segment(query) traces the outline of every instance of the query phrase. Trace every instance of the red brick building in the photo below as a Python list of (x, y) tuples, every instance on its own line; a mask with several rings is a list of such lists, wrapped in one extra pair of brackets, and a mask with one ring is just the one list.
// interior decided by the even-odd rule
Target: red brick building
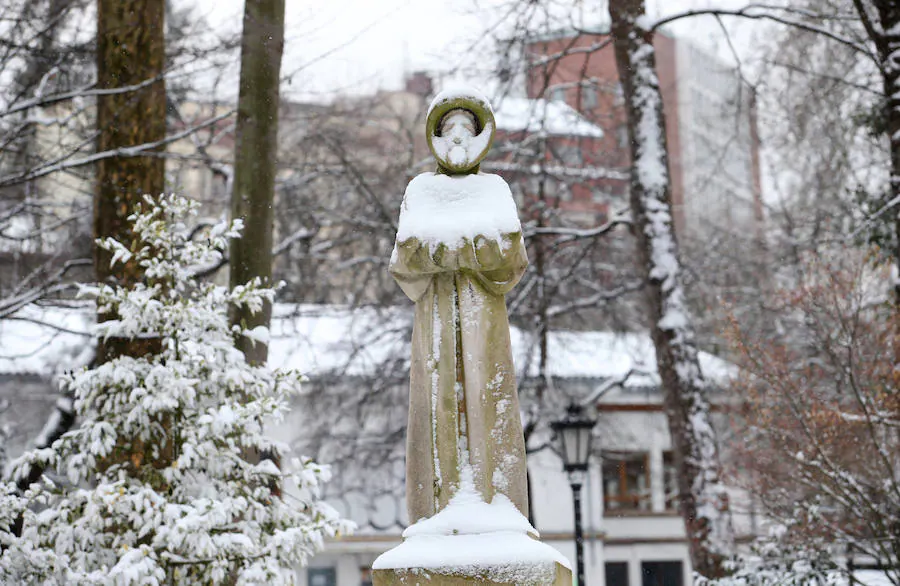
[[(606, 221), (611, 203), (621, 195), (628, 176), (626, 170), (610, 167), (606, 161), (607, 151), (603, 148), (608, 134), (566, 103), (539, 98), (504, 97), (494, 102), (497, 134), (490, 158), (484, 169), (502, 174), (520, 200), (520, 210), (527, 215), (532, 209), (551, 210), (578, 223), (592, 225)], [(526, 205), (540, 201), (543, 205)]]
[[(689, 43), (660, 32), (655, 35), (657, 70), (664, 107), (676, 228), (681, 234), (702, 235), (708, 229), (758, 229), (762, 214), (757, 137), (752, 93), (734, 68)], [(600, 152), (590, 156), (595, 165), (608, 169), (610, 176), (627, 176), (630, 160), (621, 91), (612, 43), (609, 35), (584, 35), (563, 32), (532, 39), (528, 46), (529, 69), (526, 85), (527, 96), (568, 103), (605, 132), (597, 147)], [(606, 186), (611, 195), (622, 196), (627, 192), (627, 179), (609, 181)]]

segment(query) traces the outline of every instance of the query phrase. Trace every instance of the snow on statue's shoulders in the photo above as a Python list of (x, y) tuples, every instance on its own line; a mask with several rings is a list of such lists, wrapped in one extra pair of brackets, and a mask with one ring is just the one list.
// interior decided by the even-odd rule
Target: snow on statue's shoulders
[(508, 185), (500, 176), (492, 174), (477, 174), (454, 176), (432, 173), (423, 173), (414, 178), (407, 187), (402, 204), (396, 241), (401, 242), (414, 237), (434, 245), (441, 243), (450, 246), (459, 246), (464, 238), (474, 239), (478, 234), (498, 241), (504, 234), (521, 231), (515, 203)]

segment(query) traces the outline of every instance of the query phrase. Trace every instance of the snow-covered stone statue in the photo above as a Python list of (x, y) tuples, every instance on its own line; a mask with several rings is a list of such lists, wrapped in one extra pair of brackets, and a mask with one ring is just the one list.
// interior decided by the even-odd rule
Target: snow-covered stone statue
[(519, 281), (527, 264), (520, 223), (509, 187), (500, 176), (476, 173), (482, 158), (486, 155), (494, 132), (494, 119), (486, 100), (442, 95), (431, 108), (426, 124), (428, 140), (439, 166), (437, 173), (424, 173), (411, 180), (404, 197), (390, 270), (404, 292), (416, 303), (410, 381), (410, 412), (407, 445), (407, 496), (410, 521), (430, 517), (444, 508), (459, 487), (461, 470), (470, 466), (476, 488), (487, 502), (501, 492), (527, 517), (525, 455), (504, 295)]
[(439, 165), (436, 173), (423, 173), (410, 182), (404, 196), (390, 271), (406, 295), (415, 302), (407, 447), (407, 502), (411, 526), (404, 533), (405, 543), (381, 556), (374, 565), (377, 585), (404, 582), (404, 573), (416, 572), (416, 582), (451, 584), (463, 583), (530, 584), (572, 583), (565, 559), (540, 541), (527, 519), (528, 509), (525, 453), (504, 295), (520, 280), (528, 264), (517, 210), (508, 185), (500, 176), (477, 172), (492, 143), (496, 123), (488, 100), (474, 89), (444, 91), (433, 100), (426, 119), (427, 142)]

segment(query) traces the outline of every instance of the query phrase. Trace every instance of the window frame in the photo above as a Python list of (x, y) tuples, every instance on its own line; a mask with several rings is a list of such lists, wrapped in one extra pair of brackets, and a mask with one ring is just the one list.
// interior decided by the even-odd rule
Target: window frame
[[(634, 451), (606, 452), (602, 455), (602, 485), (604, 509), (604, 516), (613, 513), (652, 513), (652, 477), (650, 471), (650, 455), (649, 451), (632, 450)], [(637, 462), (641, 456), (643, 460), (643, 468), (642, 473), (646, 485), (642, 494), (636, 486), (633, 493), (628, 481), (628, 464)], [(607, 480), (606, 471), (609, 464), (615, 465), (619, 490), (617, 494), (611, 496), (607, 491)], [(611, 502), (617, 503), (617, 507), (609, 507)], [(610, 453), (619, 456), (610, 458)]]
[(330, 583), (325, 586), (337, 586), (337, 572), (335, 566), (320, 566), (318, 567), (307, 567), (307, 583), (311, 586), (315, 586), (313, 579), (318, 576), (325, 576), (326, 580), (330, 580)]
[[(666, 450), (662, 452), (662, 475), (663, 487), (662, 485), (664, 509), (666, 511), (679, 511), (680, 505), (677, 471), (675, 465), (674, 454), (674, 450)], [(669, 488), (670, 484), (670, 475), (673, 484), (674, 492), (670, 494)]]

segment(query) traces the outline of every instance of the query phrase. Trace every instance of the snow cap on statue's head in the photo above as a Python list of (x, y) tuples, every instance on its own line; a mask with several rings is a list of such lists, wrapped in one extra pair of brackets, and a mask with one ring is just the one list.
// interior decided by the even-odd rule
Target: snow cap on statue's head
[[(429, 108), (426, 120), (426, 135), (427, 143), (438, 163), (438, 172), (447, 175), (464, 175), (478, 172), (480, 163), (490, 150), (496, 127), (493, 110), (489, 101), (482, 93), (472, 87), (458, 86), (443, 91), (436, 95)], [(462, 144), (452, 142), (446, 137), (442, 137), (442, 123), (445, 117), (456, 110), (461, 110), (473, 115), (475, 123), (475, 135)]]

